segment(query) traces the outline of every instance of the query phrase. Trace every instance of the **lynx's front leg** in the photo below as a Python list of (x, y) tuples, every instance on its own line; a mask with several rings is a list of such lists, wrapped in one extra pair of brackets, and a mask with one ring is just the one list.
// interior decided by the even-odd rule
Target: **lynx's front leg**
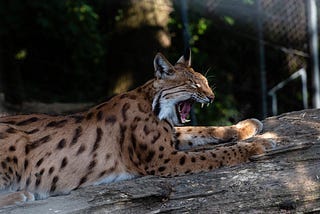
[(247, 139), (254, 136), (262, 130), (263, 126), (259, 120), (255, 119), (248, 119), (235, 124), (237, 125), (217, 127), (213, 126), (205, 127), (194, 127), (190, 126), (184, 127), (175, 127), (176, 131), (176, 149), (181, 150), (185, 150), (197, 146), (211, 143), (212, 144), (218, 144), (227, 142)]

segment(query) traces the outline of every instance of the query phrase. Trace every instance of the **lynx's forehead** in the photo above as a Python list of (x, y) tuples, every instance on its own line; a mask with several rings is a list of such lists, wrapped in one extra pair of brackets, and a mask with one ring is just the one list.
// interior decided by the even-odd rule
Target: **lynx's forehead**
[(174, 69), (179, 72), (184, 73), (186, 75), (190, 75), (192, 77), (195, 75), (200, 74), (201, 76), (201, 74), (197, 72), (191, 67), (189, 67), (185, 65), (178, 63), (175, 66), (174, 64)]
[(178, 64), (173, 67), (179, 72), (181, 76), (183, 76), (188, 79), (191, 79), (198, 82), (204, 82), (206, 84), (208, 83), (207, 79), (200, 73), (195, 71), (193, 68)]

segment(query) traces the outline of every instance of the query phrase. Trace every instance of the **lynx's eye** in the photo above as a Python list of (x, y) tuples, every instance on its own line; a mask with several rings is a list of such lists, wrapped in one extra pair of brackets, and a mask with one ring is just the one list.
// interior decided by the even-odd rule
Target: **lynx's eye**
[(193, 88), (200, 88), (202, 86), (200, 84), (192, 83), (191, 86)]

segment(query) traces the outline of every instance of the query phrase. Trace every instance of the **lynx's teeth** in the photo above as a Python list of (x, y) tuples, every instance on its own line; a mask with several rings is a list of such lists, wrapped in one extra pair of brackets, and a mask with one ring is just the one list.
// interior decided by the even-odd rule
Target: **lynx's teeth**
[(182, 123), (187, 123), (191, 121), (192, 120), (186, 119), (182, 121), (184, 122)]
[(211, 106), (210, 105), (210, 103), (207, 103), (207, 107)]
[(204, 107), (204, 103), (201, 103), (201, 108), (203, 108)]

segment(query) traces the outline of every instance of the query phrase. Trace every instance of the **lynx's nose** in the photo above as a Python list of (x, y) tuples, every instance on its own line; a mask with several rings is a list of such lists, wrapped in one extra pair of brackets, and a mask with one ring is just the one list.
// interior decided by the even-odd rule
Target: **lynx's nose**
[(208, 98), (210, 103), (212, 103), (215, 97), (213, 93), (212, 95), (208, 95), (207, 98)]

